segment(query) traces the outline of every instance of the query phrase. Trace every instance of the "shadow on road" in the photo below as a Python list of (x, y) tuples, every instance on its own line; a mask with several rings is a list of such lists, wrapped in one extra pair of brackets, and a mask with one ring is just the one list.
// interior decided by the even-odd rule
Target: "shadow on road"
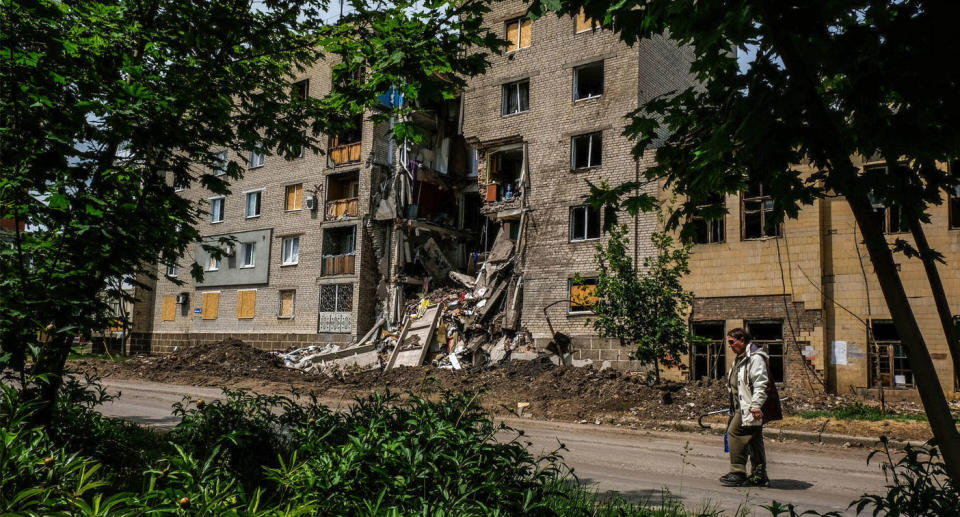
[(806, 490), (812, 487), (813, 484), (805, 481), (788, 479), (771, 479), (770, 484), (770, 489), (789, 490)]

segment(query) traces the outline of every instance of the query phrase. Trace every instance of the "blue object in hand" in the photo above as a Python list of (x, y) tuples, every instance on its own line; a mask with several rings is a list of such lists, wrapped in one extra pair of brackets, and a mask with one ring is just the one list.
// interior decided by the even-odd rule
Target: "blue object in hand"
[(729, 454), (730, 450), (729, 449), (728, 436), (726, 432), (724, 434), (724, 452)]

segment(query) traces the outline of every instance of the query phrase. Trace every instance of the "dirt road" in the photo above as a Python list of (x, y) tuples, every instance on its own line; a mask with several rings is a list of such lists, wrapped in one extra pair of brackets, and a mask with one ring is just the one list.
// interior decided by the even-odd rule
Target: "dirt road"
[[(760, 505), (769, 504), (771, 500), (795, 504), (800, 509), (829, 510), (844, 510), (849, 502), (865, 492), (880, 493), (885, 482), (878, 464), (866, 465), (867, 450), (789, 442), (767, 442), (772, 487), (768, 489), (734, 489), (720, 487), (715, 479), (727, 471), (728, 460), (723, 451), (722, 437), (684, 432), (672, 433), (637, 431), (614, 427), (537, 421), (528, 419), (508, 419), (506, 424), (524, 430), (534, 452), (554, 450), (559, 440), (569, 449), (563, 456), (581, 480), (602, 492), (615, 491), (632, 500), (646, 499), (655, 503), (661, 501), (666, 488), (671, 494), (682, 499), (689, 509), (697, 510), (709, 505), (727, 510), (727, 515), (735, 515), (738, 508), (746, 506), (756, 515), (770, 515)], [(177, 418), (170, 414), (170, 405), (185, 396), (210, 400), (222, 396), (219, 389), (143, 382), (105, 381), (104, 385), (112, 392), (121, 391), (123, 396), (102, 408), (102, 413), (153, 426), (169, 427), (176, 424)], [(336, 405), (339, 400), (329, 400), (327, 404)]]

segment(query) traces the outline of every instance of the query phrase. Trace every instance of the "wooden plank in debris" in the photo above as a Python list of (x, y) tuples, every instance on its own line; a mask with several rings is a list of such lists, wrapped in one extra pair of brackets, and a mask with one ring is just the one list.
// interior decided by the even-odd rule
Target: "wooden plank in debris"
[(438, 321), (440, 312), (440, 304), (428, 307), (422, 317), (414, 319), (409, 317), (401, 333), (387, 366), (387, 369), (403, 366), (418, 366), (422, 364)]

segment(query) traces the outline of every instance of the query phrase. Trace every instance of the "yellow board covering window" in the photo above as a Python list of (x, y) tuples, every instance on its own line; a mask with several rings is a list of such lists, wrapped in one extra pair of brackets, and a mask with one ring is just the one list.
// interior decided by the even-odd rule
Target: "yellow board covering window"
[(201, 318), (205, 320), (218, 319), (218, 313), (220, 293), (218, 292), (208, 292), (202, 294), (201, 309)]
[(279, 311), (278, 316), (282, 318), (289, 318), (293, 317), (294, 301), (295, 290), (283, 290), (279, 292), (280, 298)]
[(587, 31), (592, 29), (597, 26), (596, 22), (591, 18), (586, 16), (585, 12), (582, 7), (576, 17), (576, 32), (578, 33)]
[(256, 296), (256, 290), (242, 290), (237, 292), (237, 319), (249, 319), (253, 318), (255, 314)]
[(285, 190), (285, 210), (300, 210), (302, 207), (302, 184), (288, 185)]
[(174, 296), (164, 296), (162, 300), (162, 321), (175, 321), (176, 305), (176, 300)]
[(579, 312), (590, 311), (592, 306), (596, 304), (599, 298), (596, 294), (597, 288), (596, 279), (583, 279), (581, 284), (577, 285), (570, 281), (570, 312)]
[(506, 38), (509, 42), (507, 51), (514, 51), (523, 48), (529, 47), (531, 43), (532, 20), (525, 18), (519, 18), (506, 22)]

